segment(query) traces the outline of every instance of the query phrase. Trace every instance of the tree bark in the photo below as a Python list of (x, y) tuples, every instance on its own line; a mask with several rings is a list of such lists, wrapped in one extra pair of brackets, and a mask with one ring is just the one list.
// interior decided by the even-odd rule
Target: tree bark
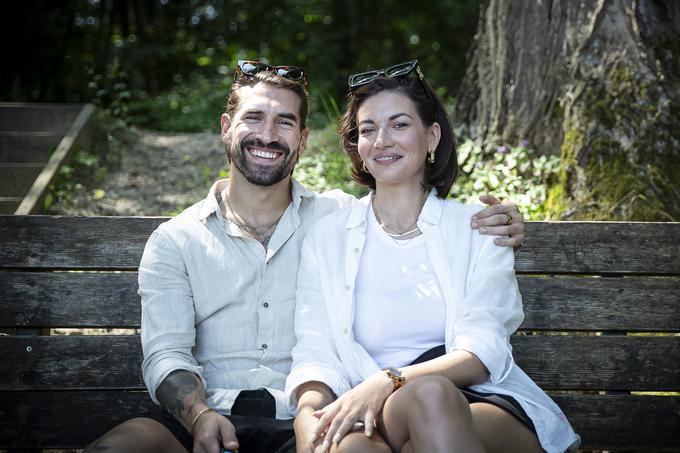
[(675, 0), (584, 0), (578, 1), (542, 0), (538, 1), (488, 0), (481, 8), (478, 33), (471, 51), (471, 60), (459, 94), (454, 116), (462, 134), (474, 138), (488, 150), (502, 144), (513, 144), (524, 138), (542, 154), (561, 154), (560, 178), (551, 189), (547, 208), (553, 218), (587, 219), (680, 220), (680, 3)]

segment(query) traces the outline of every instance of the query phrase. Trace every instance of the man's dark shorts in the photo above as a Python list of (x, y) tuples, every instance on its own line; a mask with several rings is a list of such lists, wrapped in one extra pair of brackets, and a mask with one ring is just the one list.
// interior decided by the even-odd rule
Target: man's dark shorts
[[(295, 440), (293, 426), (293, 420), (275, 420), (276, 406), (275, 400), (271, 394), (263, 389), (259, 390), (241, 391), (232, 408), (232, 414), (227, 417), (235, 427), (236, 435), (240, 445), (239, 453), (295, 453)], [(158, 410), (142, 415), (142, 417), (150, 418), (157, 421), (166, 427), (190, 453), (193, 449), (193, 440), (189, 432), (171, 415), (158, 407)]]

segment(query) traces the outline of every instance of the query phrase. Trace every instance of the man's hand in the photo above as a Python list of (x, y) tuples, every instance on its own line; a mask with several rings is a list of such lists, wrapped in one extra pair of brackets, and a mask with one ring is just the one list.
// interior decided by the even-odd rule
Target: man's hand
[(225, 449), (232, 451), (238, 449), (238, 442), (236, 438), (234, 426), (226, 417), (212, 410), (205, 411), (208, 407), (203, 386), (200, 378), (187, 370), (175, 370), (165, 378), (156, 391), (156, 396), (162, 407), (179, 420), (192, 435), (194, 439), (193, 451), (203, 453), (220, 453)]
[(200, 416), (193, 427), (192, 433), (194, 442), (193, 449), (193, 453), (220, 453), (225, 450), (236, 451), (239, 446), (236, 436), (234, 427), (227, 417), (213, 411), (209, 411)]
[(482, 195), (479, 200), (490, 206), (475, 214), (472, 218), (471, 225), (472, 229), (479, 229), (480, 234), (503, 236), (510, 236), (506, 238), (499, 237), (494, 239), (495, 245), (519, 248), (523, 244), (525, 239), (523, 218), (514, 202), (502, 202), (496, 198), (490, 195)]

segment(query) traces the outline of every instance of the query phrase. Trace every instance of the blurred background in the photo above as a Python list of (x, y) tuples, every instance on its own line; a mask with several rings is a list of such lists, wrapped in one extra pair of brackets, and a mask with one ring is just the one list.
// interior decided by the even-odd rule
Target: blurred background
[[(4, 3), (0, 41), (6, 63), (0, 73), (0, 101), (55, 103), (93, 103), (98, 107), (102, 139), (95, 148), (79, 151), (61, 171), (44, 203), (51, 213), (118, 214), (173, 214), (202, 197), (214, 178), (227, 176), (222, 146), (216, 134), (237, 59), (258, 59), (273, 64), (305, 66), (310, 75), (312, 141), (295, 175), (317, 191), (338, 187), (358, 195), (366, 192), (349, 182), (346, 159), (339, 151), (335, 131), (337, 118), (343, 110), (347, 75), (415, 58), (450, 110), (457, 133), (461, 173), (452, 195), (466, 202), (487, 191), (516, 201), (530, 219), (680, 220), (680, 182), (678, 129), (680, 8), (674, 0), (547, 2), (496, 0), (446, 0), (437, 2), (300, 0), (26, 0)], [(156, 190), (147, 197), (136, 194)]]

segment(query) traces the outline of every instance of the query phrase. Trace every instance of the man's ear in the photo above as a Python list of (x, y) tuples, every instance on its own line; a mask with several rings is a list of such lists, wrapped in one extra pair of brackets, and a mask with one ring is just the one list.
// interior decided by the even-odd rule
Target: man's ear
[(306, 148), (306, 144), (309, 136), (310, 131), (309, 127), (305, 127), (305, 128), (301, 133), (301, 137), (298, 154), (298, 160), (300, 155), (304, 152)]
[(227, 144), (227, 138), (230, 126), (231, 126), (231, 120), (228, 114), (227, 113), (223, 113), (220, 120), (221, 126), (221, 137), (223, 142)]

